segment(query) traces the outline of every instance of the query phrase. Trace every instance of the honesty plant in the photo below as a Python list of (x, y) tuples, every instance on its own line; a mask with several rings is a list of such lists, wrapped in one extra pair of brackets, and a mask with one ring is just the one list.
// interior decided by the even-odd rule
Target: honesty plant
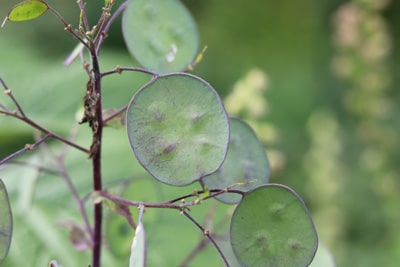
[[(0, 166), (10, 163), (19, 155), (27, 151), (32, 151), (52, 138), (85, 154), (92, 161), (80, 163), (92, 165), (93, 224), (88, 218), (83, 197), (79, 195), (61, 163), (59, 171), (67, 182), (69, 189), (77, 202), (86, 227), (79, 228), (71, 224), (67, 224), (75, 233), (71, 238), (76, 247), (92, 250), (92, 267), (101, 266), (101, 251), (108, 248), (103, 246), (103, 210), (106, 204), (115, 216), (123, 216), (136, 233), (132, 242), (129, 266), (146, 266), (147, 254), (145, 211), (154, 208), (175, 209), (198, 228), (215, 248), (225, 266), (239, 265), (244, 266), (309, 266), (317, 249), (317, 236), (310, 214), (299, 196), (287, 186), (268, 183), (270, 167), (262, 145), (250, 127), (241, 119), (229, 117), (216, 90), (207, 82), (201, 78), (189, 73), (201, 59), (204, 51), (199, 53), (199, 40), (197, 26), (187, 9), (178, 0), (136, 0), (119, 2), (111, 0), (106, 0), (102, 14), (95, 25), (90, 25), (83, 1), (77, 0), (80, 11), (78, 29), (73, 28), (60, 13), (43, 0), (29, 0), (17, 4), (9, 12), (3, 23), (32, 20), (49, 11), (63, 24), (65, 30), (78, 41), (77, 47), (65, 61), (67, 65), (79, 57), (86, 72), (87, 78), (83, 101), (84, 110), (79, 123), (89, 125), (92, 135), (92, 142), (85, 147), (78, 145), (73, 139), (60, 136), (31, 119), (4, 81), (0, 80), (6, 94), (12, 101), (13, 108), (0, 103), (0, 114), (25, 122), (40, 133), (35, 142), (1, 160)], [(198, 189), (185, 195), (163, 202), (149, 202), (138, 199), (133, 195), (116, 194), (103, 185), (102, 162), (103, 129), (115, 118), (119, 118), (126, 113), (124, 121), (130, 145), (136, 158), (143, 168), (160, 183), (176, 186), (184, 186), (197, 183)], [(227, 256), (221, 249), (218, 235), (204, 226), (191, 215), (191, 209), (214, 198), (225, 203), (236, 206), (230, 221), (229, 239), (235, 258)], [(110, 113), (103, 109), (103, 78), (127, 72), (139, 72), (148, 75), (148, 81), (134, 94), (129, 102)], [(99, 61), (101, 49), (112, 23), (121, 15), (123, 36), (128, 50), (142, 66), (138, 67), (126, 67), (118, 66), (111, 70), (102, 71)], [(12, 216), (5, 185), (0, 181), (0, 262), (5, 258), (11, 243), (12, 227)], [(140, 209), (138, 218), (133, 218), (130, 209), (131, 205)], [(49, 266), (58, 266), (53, 260)], [(169, 221), (160, 221), (161, 225)]]

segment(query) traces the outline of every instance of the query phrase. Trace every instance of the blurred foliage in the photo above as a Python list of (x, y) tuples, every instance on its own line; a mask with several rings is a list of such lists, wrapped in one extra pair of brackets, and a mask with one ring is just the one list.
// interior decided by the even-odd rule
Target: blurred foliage
[[(400, 123), (398, 118), (400, 95), (397, 85), (400, 81), (400, 47), (400, 1), (367, 0), (243, 1), (230, 2), (206, 0), (200, 1), (183, 1), (193, 13), (199, 26), (202, 46), (207, 44), (208, 50), (194, 72), (210, 82), (225, 98), (228, 109), (252, 123), (261, 139), (265, 144), (273, 166), (272, 181), (286, 184), (294, 188), (305, 200), (315, 220), (321, 240), (332, 253), (337, 265), (347, 267), (397, 266), (400, 261), (400, 213), (397, 208), (400, 201), (399, 139)], [(0, 31), (0, 73), (31, 116), (61, 134), (68, 135), (84, 93), (85, 77), (79, 64), (64, 69), (62, 62), (75, 43), (62, 29), (62, 25), (46, 13), (44, 17), (32, 23), (9, 25)], [(72, 220), (78, 218), (77, 211), (60, 177), (40, 173), (34, 168), (10, 166), (0, 167), (0, 174), (6, 183), (15, 212), (15, 237), (5, 266), (26, 266), (26, 259), (35, 259), (31, 266), (45, 266), (53, 257), (64, 266), (77, 266), (88, 258), (88, 254), (75, 252), (70, 244), (66, 244), (67, 230), (53, 226), (60, 220)], [(158, 218), (172, 222), (167, 229), (145, 229), (154, 247), (152, 251), (154, 267), (165, 257), (164, 265), (174, 266), (195, 246), (201, 234), (196, 235), (192, 226), (172, 211), (161, 211)], [(133, 157), (123, 130), (108, 129), (105, 134), (110, 138), (106, 146), (105, 180), (111, 184), (117, 177), (146, 176)], [(105, 79), (106, 108), (117, 108), (126, 103), (138, 87), (146, 81), (146, 75), (123, 75)], [(33, 138), (29, 127), (8, 118), (0, 117), (0, 158), (15, 151)], [(134, 65), (124, 47), (119, 26), (115, 24), (102, 55), (102, 71), (120, 65)], [(79, 152), (73, 152), (68, 158), (68, 168), (81, 194), (86, 194), (90, 191), (87, 166), (76, 167), (86, 160)], [(48, 1), (71, 22), (77, 22), (79, 11), (71, 1)], [(127, 264), (126, 257), (107, 251), (104, 256), (105, 265)], [(23, 158), (34, 164), (55, 163), (38, 152)], [(163, 200), (190, 189), (162, 187)], [(9, 8), (18, 1), (0, 1), (0, 17), (4, 17)], [(77, 138), (79, 143), (86, 144), (90, 138), (88, 129), (82, 128)], [(98, 4), (91, 0), (87, 5), (93, 19), (99, 14)], [(178, 253), (162, 249), (162, 242), (177, 244)], [(165, 232), (176, 232), (176, 236), (190, 236), (194, 238), (170, 240)], [(214, 250), (207, 248), (207, 254), (215, 262), (219, 262)], [(227, 206), (216, 204), (216, 211), (229, 212)], [(238, 95), (237, 90), (245, 93), (257, 88), (250, 97)], [(200, 206), (199, 214), (204, 212), (214, 204)], [(57, 202), (59, 209), (55, 209), (48, 200)], [(0, 101), (10, 104), (3, 94)], [(232, 110), (247, 105), (250, 109)], [(146, 190), (153, 190), (151, 184)]]

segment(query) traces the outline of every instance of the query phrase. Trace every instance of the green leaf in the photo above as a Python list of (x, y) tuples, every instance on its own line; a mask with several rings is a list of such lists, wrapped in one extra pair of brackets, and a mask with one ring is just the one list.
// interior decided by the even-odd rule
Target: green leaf
[(140, 213), (139, 215), (138, 224), (136, 228), (135, 235), (132, 243), (129, 267), (145, 267), (146, 265), (146, 240), (144, 228), (142, 221), (142, 217), (144, 209), (144, 207), (141, 207)]
[(27, 0), (29, 1), (24, 1), (16, 5), (10, 10), (1, 27), (5, 27), (4, 26), (7, 21), (17, 22), (22, 21), (26, 21), (34, 19), (40, 16), (44, 13), (49, 9), (48, 5), (43, 1), (39, 0)]
[(192, 75), (181, 73), (176, 73), (159, 77), (139, 90), (130, 103), (127, 112), (127, 129), (131, 146), (138, 160), (155, 178), (164, 183), (174, 185), (187, 185), (217, 170), (221, 165), (225, 157), (228, 145), (229, 135), (229, 122), (224, 108), (218, 95), (212, 87), (202, 79)]
[(13, 224), (12, 217), (11, 208), (9, 202), (8, 195), (4, 183), (0, 178), (0, 265), (5, 258), (6, 258), (11, 242)]
[[(235, 189), (244, 191), (248, 191), (268, 182), (268, 178), (270, 173), (270, 169), (269, 162), (264, 150), (263, 146), (252, 129), (246, 123), (239, 119), (235, 118), (230, 118), (230, 139), (228, 153), (224, 162), (218, 171), (208, 176), (203, 180), (205, 185), (210, 189), (220, 189), (236, 185)], [(215, 198), (226, 203), (233, 204), (239, 202), (242, 196), (235, 194), (223, 194)]]
[(266, 267), (270, 266), (279, 267), (291, 267), (308, 266), (314, 257), (317, 247), (318, 242), (315, 228), (309, 213), (300, 197), (291, 189), (282, 185), (271, 184), (259, 187), (247, 193), (237, 207), (232, 217), (231, 226), (231, 242), (234, 253), (243, 266), (259, 267)]
[(197, 27), (191, 15), (181, 2), (177, 0), (137, 0), (130, 1), (125, 11), (123, 19), (123, 35), (129, 52), (145, 67), (160, 73), (166, 73), (184, 70), (193, 60), (197, 53), (199, 40)]

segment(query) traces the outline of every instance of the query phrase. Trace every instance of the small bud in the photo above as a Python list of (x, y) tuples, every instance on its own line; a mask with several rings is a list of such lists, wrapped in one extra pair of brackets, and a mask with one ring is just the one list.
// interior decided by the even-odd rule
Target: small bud
[(119, 67), (118, 65), (115, 69), (116, 73), (121, 74), (122, 72), (120, 65)]
[(25, 147), (27, 150), (28, 151), (32, 151), (34, 149), (34, 145), (30, 144), (26, 144)]
[(72, 28), (71, 24), (68, 24), (64, 29), (64, 30), (69, 31), (73, 30), (72, 29)]

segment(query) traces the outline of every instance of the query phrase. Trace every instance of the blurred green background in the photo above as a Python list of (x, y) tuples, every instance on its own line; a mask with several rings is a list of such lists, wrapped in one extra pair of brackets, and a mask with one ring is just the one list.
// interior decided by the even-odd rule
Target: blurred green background
[[(263, 74), (263, 113), (255, 115), (245, 109), (236, 114), (252, 122), (265, 145), (273, 167), (271, 181), (291, 186), (303, 197), (314, 218), (321, 242), (331, 251), (338, 267), (398, 266), (400, 259), (400, 147), (399, 92), (398, 88), (400, 55), (400, 2), (392, 0), (268, 1), (255, 0), (241, 1), (185, 0), (186, 4), (198, 23), (202, 47), (207, 45), (208, 49), (194, 72), (211, 83), (224, 99), (240, 84), (251, 87), (251, 71), (255, 69)], [(31, 117), (60, 134), (67, 135), (76, 127), (76, 114), (85, 90), (86, 76), (77, 62), (67, 69), (61, 64), (75, 44), (59, 22), (48, 13), (39, 19), (25, 23), (10, 23), (0, 30), (0, 74)], [(59, 220), (71, 220), (79, 217), (73, 202), (61, 180), (28, 168), (9, 165), (0, 168), (0, 175), (9, 188), (15, 211), (16, 222), (14, 242), (6, 266), (22, 266), (28, 259), (35, 258), (33, 266), (45, 266), (51, 257), (64, 256), (64, 266), (78, 266), (88, 255), (81, 253), (77, 261), (70, 259), (69, 265), (65, 261), (76, 254), (66, 241), (67, 230), (55, 233), (50, 231)], [(105, 181), (111, 184), (115, 178), (146, 175), (131, 156), (124, 130), (107, 129), (108, 140), (105, 145)], [(127, 103), (132, 95), (148, 78), (144, 75), (131, 74), (104, 79), (104, 99), (106, 108), (117, 108)], [(33, 141), (32, 130), (23, 124), (2, 116), (0, 120), (0, 159)], [(112, 28), (101, 57), (102, 70), (136, 64), (126, 52), (118, 22)], [(71, 176), (82, 194), (88, 193), (90, 186), (89, 165), (82, 167), (85, 156), (73, 151), (66, 159)], [(197, 241), (171, 240), (163, 235), (170, 230), (160, 230), (152, 236), (154, 244), (162, 240), (169, 244), (177, 244), (177, 254), (181, 260)], [(75, 1), (54, 1), (47, 1), (75, 26), (79, 15)], [(56, 164), (44, 153), (35, 153), (26, 158), (33, 164)], [(87, 9), (93, 22), (99, 14), (101, 3), (87, 2)], [(0, 1), (0, 18), (5, 17), (9, 8), (19, 1)], [(76, 142), (86, 145), (91, 135), (83, 125)], [(157, 197), (157, 186), (144, 182), (143, 188), (149, 188), (144, 198)], [(175, 192), (190, 192), (190, 189), (169, 189), (163, 191), (163, 200), (173, 197)], [(176, 215), (171, 223), (188, 224), (188, 234), (193, 234), (192, 226)], [(119, 262), (118, 252), (105, 255), (107, 263)], [(149, 212), (149, 227), (162, 218)], [(180, 260), (172, 259), (170, 263), (157, 266), (175, 266)], [(9, 99), (2, 94), (0, 103), (10, 105)], [(54, 211), (50, 201), (58, 203), (61, 210)], [(42, 243), (52, 246), (48, 252)], [(237, 98), (235, 104), (240, 105), (241, 98)], [(218, 204), (216, 209), (227, 210)], [(153, 263), (157, 262), (157, 256), (153, 255)]]

